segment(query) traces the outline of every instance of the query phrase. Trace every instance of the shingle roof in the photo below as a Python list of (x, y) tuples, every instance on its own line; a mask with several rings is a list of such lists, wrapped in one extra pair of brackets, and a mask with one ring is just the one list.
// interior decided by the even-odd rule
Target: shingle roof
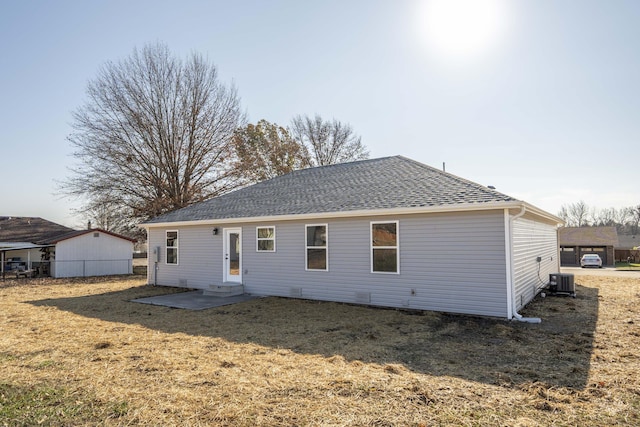
[(627, 249), (629, 250), (635, 247), (640, 247), (640, 235), (630, 235), (618, 234), (618, 244), (615, 249)]
[(0, 216), (0, 242), (4, 242), (8, 243), (19, 242), (24, 243), (28, 242), (38, 245), (52, 245), (65, 240), (93, 232), (99, 232), (108, 234), (115, 237), (130, 241), (136, 243), (135, 239), (98, 228), (91, 229), (77, 230), (48, 221), (38, 217), (18, 217)]
[(559, 246), (618, 246), (618, 236), (616, 227), (612, 226), (606, 226), (604, 227), (566, 227), (559, 229)]
[(2, 216), (0, 219), (0, 242), (28, 242), (35, 243), (49, 240), (57, 236), (68, 233), (73, 231), (73, 229), (43, 219), (38, 217), (18, 217)]
[(480, 204), (515, 201), (516, 199), (486, 187), (401, 156), (395, 156), (319, 167), (300, 170), (281, 176), (159, 216), (146, 223), (157, 223), (220, 219), (306, 214), (436, 206), (464, 204)]
[(98, 232), (113, 236), (114, 237), (130, 241), (134, 243), (137, 241), (135, 239), (122, 235), (105, 230), (98, 228), (91, 228), (93, 229), (88, 229), (72, 231), (64, 234), (55, 236), (45, 242), (40, 243), (54, 244), (64, 240), (66, 240), (80, 236), (90, 233)]

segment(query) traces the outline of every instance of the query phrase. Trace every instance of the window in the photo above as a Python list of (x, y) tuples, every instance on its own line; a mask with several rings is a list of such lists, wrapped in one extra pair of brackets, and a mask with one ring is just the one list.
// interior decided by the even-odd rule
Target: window
[(257, 227), (256, 231), (257, 239), (257, 252), (275, 252), (275, 226), (268, 226), (266, 227)]
[(178, 231), (166, 231), (166, 264), (178, 264)]
[(328, 226), (324, 224), (322, 225), (306, 225), (306, 252), (305, 250), (306, 266), (306, 270), (328, 270), (327, 232)]
[(398, 232), (398, 221), (392, 222), (371, 222), (371, 264), (372, 272), (389, 273), (399, 273), (399, 255)]

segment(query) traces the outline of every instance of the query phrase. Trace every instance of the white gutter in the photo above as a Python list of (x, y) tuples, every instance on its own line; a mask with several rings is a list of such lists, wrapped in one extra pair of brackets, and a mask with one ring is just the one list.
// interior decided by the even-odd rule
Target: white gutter
[(515, 294), (513, 259), (512, 243), (513, 241), (513, 224), (515, 220), (523, 216), (527, 212), (527, 208), (525, 204), (522, 204), (520, 212), (512, 217), (510, 215), (508, 209), (505, 209), (505, 226), (508, 226), (508, 230), (505, 230), (505, 246), (507, 262), (507, 294), (508, 318), (517, 320), (522, 322), (533, 323), (541, 323), (541, 318), (526, 318), (519, 314), (516, 309)]

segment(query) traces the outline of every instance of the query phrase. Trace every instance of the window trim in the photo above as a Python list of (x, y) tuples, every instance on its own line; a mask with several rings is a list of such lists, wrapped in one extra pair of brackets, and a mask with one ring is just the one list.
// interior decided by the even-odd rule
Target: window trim
[[(168, 265), (179, 265), (179, 230), (175, 229), (177, 230), (165, 230), (165, 264)], [(175, 232), (176, 236), (174, 246), (168, 246), (167, 243), (168, 233), (170, 233), (171, 232)], [(168, 260), (169, 259), (168, 254), (169, 249), (175, 249), (176, 255), (176, 262), (174, 263), (169, 263)]]
[[(328, 223), (322, 223), (318, 224), (305, 224), (304, 233), (305, 257), (305, 271), (328, 272), (329, 270), (329, 258), (328, 254), (329, 242), (329, 232)], [(307, 239), (308, 227), (317, 227), (319, 226), (324, 226), (326, 235), (325, 238), (325, 246), (307, 246)], [(308, 249), (325, 249), (325, 269), (312, 269), (308, 268)]]
[[(391, 274), (400, 275), (400, 239), (399, 220), (389, 220), (387, 221), (370, 221), (370, 225), (369, 229), (370, 233), (370, 237), (369, 241), (370, 245), (370, 270), (372, 274)], [(395, 224), (396, 228), (396, 246), (373, 246), (373, 226), (376, 224), (391, 224), (391, 223)], [(396, 249), (396, 272), (380, 271), (374, 271), (374, 249)]]
[[(256, 226), (256, 252), (265, 253), (269, 253), (276, 252), (276, 225), (270, 225), (268, 226)], [(273, 250), (261, 250), (259, 247), (259, 241), (268, 241), (273, 240)], [(259, 229), (264, 229), (269, 228), (273, 229), (273, 237), (263, 238), (259, 237)]]

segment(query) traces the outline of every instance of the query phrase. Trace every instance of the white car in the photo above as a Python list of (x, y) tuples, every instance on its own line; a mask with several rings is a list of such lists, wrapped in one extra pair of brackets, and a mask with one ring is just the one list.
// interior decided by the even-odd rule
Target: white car
[(580, 263), (582, 268), (589, 267), (593, 267), (602, 268), (602, 261), (599, 255), (595, 254), (584, 254), (581, 259)]

